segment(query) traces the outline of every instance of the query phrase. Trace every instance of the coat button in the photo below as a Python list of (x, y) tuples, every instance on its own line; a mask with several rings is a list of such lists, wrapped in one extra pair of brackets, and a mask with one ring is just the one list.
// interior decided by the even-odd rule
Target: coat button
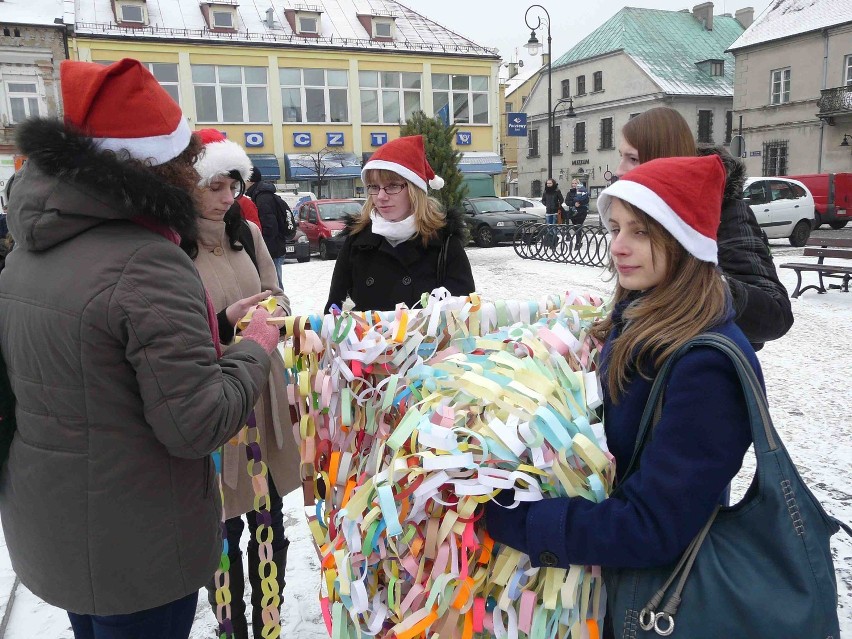
[(224, 249), (220, 246), (218, 246), (213, 249), (213, 254), (217, 256), (222, 256), (224, 253)]
[(405, 276), (402, 280), (403, 285), (407, 285), (406, 286), (410, 285), (412, 281), (411, 277), (407, 276)]
[(375, 281), (373, 277), (368, 277), (366, 280), (365, 284), (368, 286), (372, 286), (373, 285)]
[(541, 565), (545, 567), (553, 567), (557, 566), (559, 561), (557, 556), (553, 553), (549, 551), (543, 551), (539, 556), (539, 560)]

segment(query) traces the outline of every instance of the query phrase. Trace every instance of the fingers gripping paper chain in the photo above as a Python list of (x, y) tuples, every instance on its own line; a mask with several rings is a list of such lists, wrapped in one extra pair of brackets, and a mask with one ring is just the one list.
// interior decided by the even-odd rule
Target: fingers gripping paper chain
[(566, 495), (600, 501), (608, 496), (615, 470), (593, 410), (601, 403), (595, 365), (599, 345), (588, 334), (591, 323), (605, 314), (599, 299), (568, 293), (534, 301), (484, 301), (474, 294), (466, 298), (424, 296), (425, 308), (287, 318), (285, 356), (288, 392), (298, 425), (303, 476), (312, 505), (309, 523), (320, 558), (327, 597), (321, 602), (329, 633), (336, 639), (442, 637), (597, 637), (601, 617), (601, 573), (597, 567), (533, 568), (526, 555), (492, 541), (479, 523), (485, 503), (502, 490), (511, 491), (514, 503)]

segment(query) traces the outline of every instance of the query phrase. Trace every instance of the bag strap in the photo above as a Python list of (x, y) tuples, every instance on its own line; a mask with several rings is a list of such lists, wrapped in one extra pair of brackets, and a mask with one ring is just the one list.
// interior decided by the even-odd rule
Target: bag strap
[(256, 254), (256, 249), (253, 236), (250, 228), (247, 222), (243, 221), (242, 220), (238, 235), (238, 238), (243, 246), (243, 248), (251, 260), (255, 267), (259, 272)]
[(438, 257), (437, 270), (437, 280), (438, 286), (443, 286), (446, 278), (446, 268), (447, 256), (449, 249), (449, 244), (452, 236), (448, 234), (445, 239), (442, 246)]

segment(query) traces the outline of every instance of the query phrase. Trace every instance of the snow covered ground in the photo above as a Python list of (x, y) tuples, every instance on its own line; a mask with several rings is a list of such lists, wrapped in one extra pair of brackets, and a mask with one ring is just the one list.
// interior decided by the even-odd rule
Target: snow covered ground
[[(810, 291), (792, 302), (796, 323), (785, 338), (769, 344), (758, 354), (764, 370), (773, 420), (804, 479), (831, 515), (852, 524), (852, 375), (852, 294), (832, 291), (823, 296)], [(568, 289), (608, 295), (613, 285), (603, 280), (603, 269), (521, 260), (509, 246), (489, 249), (468, 249), (479, 292), (490, 298), (527, 299)], [(301, 514), (300, 495), (293, 493), (285, 498), (285, 520), (291, 544), (288, 558), (283, 637), (302, 639), (328, 639), (317, 602), (318, 564)], [(7, 617), (6, 639), (72, 639), (71, 627), (64, 612), (39, 600), (21, 584), (15, 590), (15, 601)], [(334, 263), (315, 260), (305, 264), (287, 264), (284, 268), (285, 287), (296, 314), (317, 312), (325, 302)], [(852, 539), (841, 533), (833, 538), (832, 548), (840, 594), (841, 635), (852, 638)], [(202, 591), (191, 638), (208, 639), (215, 637), (216, 624)], [(4, 542), (0, 548), (0, 618), (6, 618), (6, 607), (14, 580)], [(801, 251), (778, 244), (773, 247), (777, 264), (801, 259)], [(793, 271), (778, 269), (783, 282), (791, 292), (796, 282)], [(750, 477), (746, 477), (751, 462), (736, 483), (734, 494), (741, 494)]]

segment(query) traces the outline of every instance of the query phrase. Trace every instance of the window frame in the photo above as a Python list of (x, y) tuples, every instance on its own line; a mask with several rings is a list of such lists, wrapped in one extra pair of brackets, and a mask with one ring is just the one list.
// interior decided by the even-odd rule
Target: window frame
[[(699, 109), (697, 114), (698, 118), (696, 141), (699, 143), (713, 144), (713, 135), (714, 113), (712, 109)], [(706, 127), (706, 131), (702, 131), (702, 127)]]
[(845, 86), (852, 86), (852, 54), (850, 54), (845, 56), (844, 74), (844, 78), (843, 82)]
[[(431, 73), (434, 117), (438, 115), (440, 108), (434, 106), (438, 104), (436, 96), (446, 94), (446, 103), (449, 107), (450, 124), (463, 124), (467, 126), (487, 126), (492, 124), (491, 120), (490, 97), (491, 78), (487, 75), (475, 74), (461, 74)], [(456, 118), (456, 96), (464, 96), (468, 115), (466, 119)], [(485, 121), (476, 121), (474, 117), (478, 114), (474, 110), (474, 104), (482, 101), (483, 98), (485, 102)], [(467, 77), (467, 89), (454, 88), (455, 80)], [(481, 79), (485, 81), (485, 89), (474, 89), (474, 79)], [(446, 89), (435, 87), (444, 82), (435, 82), (439, 78), (446, 78)], [(444, 104), (445, 100), (440, 100), (440, 104)]]
[[(574, 122), (573, 132), (572, 151), (574, 153), (583, 153), (588, 151), (586, 129), (586, 122), (584, 121)], [(582, 129), (582, 147), (578, 147), (578, 130)]]
[(527, 158), (536, 158), (540, 157), (539, 138), (539, 128), (529, 129), (527, 137), (528, 141)]
[[(43, 86), (41, 78), (35, 75), (30, 76), (11, 74), (2, 76), (2, 88), (4, 96), (4, 110), (8, 126), (15, 126), (20, 124), (32, 117), (39, 117), (47, 115), (47, 104), (43, 97)], [(20, 100), (24, 111), (24, 117), (19, 121), (14, 118), (14, 110), (12, 106), (12, 100)], [(31, 91), (14, 91), (10, 89), (14, 85), (31, 85), (35, 88)], [(36, 113), (32, 113), (32, 101), (35, 101)]]
[[(351, 122), (351, 110), (348, 69), (334, 68), (279, 67), (279, 87), (282, 99), (282, 116), (285, 124), (347, 124)], [(314, 120), (309, 118), (308, 91), (322, 89), (323, 93), (323, 100), (324, 120)], [(345, 91), (346, 118), (342, 120), (333, 119), (331, 99), (331, 92), (339, 90)], [(300, 118), (295, 120), (288, 119), (285, 109), (292, 108), (285, 106), (284, 91), (299, 90), (299, 106)], [(305, 76), (305, 71), (323, 71), (323, 85), (307, 84)], [(346, 84), (329, 84), (328, 71), (336, 71), (346, 74)], [(287, 71), (299, 71), (299, 85), (290, 84), (283, 80), (281, 74)]]
[[(406, 123), (409, 115), (406, 108), (406, 97), (417, 93), (418, 107), (411, 110), (411, 114), (423, 108), (423, 72), (365, 70), (359, 70), (359, 103), (361, 107), (361, 122), (367, 124), (377, 124), (400, 125)], [(396, 121), (385, 121), (385, 95), (396, 92), (397, 105), (399, 117)], [(364, 115), (363, 93), (375, 93), (376, 99), (377, 119), (373, 120), (367, 119)], [(408, 74), (418, 76), (419, 88), (414, 89), (405, 87), (405, 78)], [(377, 74), (375, 87), (362, 85), (362, 74)], [(395, 86), (383, 86), (386, 74), (395, 74), (397, 82)]]
[[(395, 21), (389, 18), (373, 17), (372, 22), (372, 38), (394, 39), (395, 35)], [(377, 32), (378, 25), (389, 26), (389, 35), (382, 35)]]
[(724, 77), (725, 73), (725, 64), (724, 60), (710, 60), (710, 75), (713, 77)]
[(561, 81), (562, 93), (561, 98), (566, 99), (571, 97), (570, 92), (570, 79), (564, 79)]
[[(125, 23), (145, 25), (147, 23), (146, 18), (144, 5), (131, 2), (121, 2), (117, 4), (118, 12), (120, 16), (120, 22)], [(125, 8), (134, 9), (138, 9), (140, 16), (139, 20), (129, 19), (125, 16), (124, 11)]]
[(725, 110), (725, 135), (723, 144), (727, 146), (731, 144), (733, 136), (733, 110)]
[[(609, 150), (614, 149), (613, 140), (614, 139), (613, 132), (613, 117), (605, 117), (600, 119), (599, 134), (600, 132), (600, 145), (598, 150)], [(608, 122), (608, 131), (605, 131), (605, 122)], [(605, 137), (605, 133), (608, 133), (608, 141)]]
[[(789, 155), (789, 140), (773, 140), (763, 142), (763, 177), (782, 177), (787, 175)], [(770, 171), (776, 171), (771, 174)]]
[[(210, 8), (211, 24), (211, 28), (216, 29), (230, 29), (232, 30), (236, 28), (234, 11), (224, 8), (217, 8), (214, 6)], [(216, 18), (220, 16), (228, 16), (229, 25), (218, 24)]]
[(602, 71), (597, 71), (593, 73), (593, 92), (599, 92), (603, 91)]
[(577, 90), (576, 96), (582, 96), (586, 95), (585, 74), (576, 77), (576, 92)]
[[(791, 96), (791, 68), (790, 66), (778, 69), (775, 69), (770, 72), (770, 105), (775, 106), (789, 103)], [(779, 89), (776, 94), (776, 84)]]
[[(321, 14), (307, 13), (297, 13), (296, 18), (296, 23), (298, 27), (298, 34), (320, 35), (321, 31)], [(303, 20), (313, 20), (315, 24), (315, 28), (312, 30), (303, 28)]]
[[(214, 82), (197, 81), (193, 74), (192, 80), (193, 90), (196, 97), (196, 117), (198, 123), (211, 124), (271, 124), (269, 108), (269, 76), (267, 67), (235, 65), (222, 65), (195, 64), (191, 65), (193, 72), (196, 68), (209, 67), (214, 68)], [(236, 121), (224, 118), (224, 102), (222, 98), (222, 88), (240, 87), (242, 120)], [(198, 107), (199, 101), (198, 90), (202, 87), (213, 87), (216, 98), (217, 120), (202, 119)], [(266, 101), (265, 107), (266, 115), (265, 119), (251, 119), (250, 94), (249, 89), (255, 89), (263, 87)], [(220, 68), (239, 68), (241, 79), (239, 84), (220, 81)], [(264, 69), (266, 80), (264, 84), (246, 82), (246, 69)]]
[(561, 129), (561, 125), (555, 124), (551, 127), (549, 139), (548, 141), (550, 146), (551, 155), (562, 155)]

